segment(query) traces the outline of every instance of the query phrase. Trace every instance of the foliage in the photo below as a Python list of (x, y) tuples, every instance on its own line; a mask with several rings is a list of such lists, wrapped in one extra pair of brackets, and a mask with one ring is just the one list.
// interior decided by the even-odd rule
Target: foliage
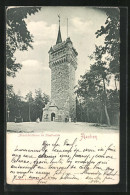
[[(97, 38), (101, 36), (105, 36), (104, 46), (95, 46), (95, 50), (91, 56), (88, 57), (91, 59), (92, 64), (90, 66), (90, 71), (84, 74), (78, 82), (77, 91), (76, 89), (77, 97), (77, 110), (80, 110), (77, 113), (77, 120), (82, 121), (96, 123), (107, 123), (108, 125), (112, 124), (117, 125), (119, 124), (119, 91), (117, 88), (116, 81), (119, 80), (119, 52), (120, 52), (119, 48), (120, 44), (119, 27), (119, 13), (118, 9), (104, 9), (108, 17), (105, 23), (105, 26), (101, 26), (101, 29), (96, 32)], [(110, 89), (110, 83), (112, 74), (115, 78), (115, 89)]]
[(6, 62), (7, 72), (7, 76), (15, 77), (18, 70), (21, 69), (22, 65), (21, 64), (16, 62), (16, 57), (15, 59), (14, 54), (16, 50), (17, 49), (21, 51), (28, 50), (29, 46), (31, 49), (32, 47), (31, 43), (33, 42), (33, 37), (30, 33), (27, 28), (27, 25), (25, 21), (28, 15), (34, 14), (40, 10), (42, 8), (38, 7), (21, 7), (11, 8), (7, 7), (6, 18)]
[(12, 92), (7, 95), (7, 106), (8, 104), (7, 113), (9, 110), (10, 114), (9, 117), (9, 121), (15, 122), (14, 121), (15, 117), (21, 116), (22, 117), (24, 122), (32, 121), (36, 121), (37, 118), (40, 118), (41, 121), (42, 117), (42, 111), (45, 106), (49, 101), (49, 96), (42, 92), (41, 89), (36, 90), (35, 93), (34, 98), (31, 91), (27, 94), (25, 98), (14, 93), (13, 89), (12, 87), (11, 91)]
[(111, 73), (115, 75), (115, 79), (119, 80), (119, 69), (120, 61), (119, 63), (120, 55), (120, 22), (119, 18), (120, 16), (119, 9), (117, 8), (109, 9), (104, 8), (105, 11), (108, 17), (107, 18), (106, 23), (105, 21), (105, 26), (101, 26), (101, 29), (96, 32), (96, 37), (104, 36), (105, 34), (105, 41), (104, 52), (108, 54), (109, 54), (108, 60), (109, 62), (109, 69)]
[(11, 113), (9, 118), (8, 120), (12, 121), (13, 119), (13, 122), (16, 116), (20, 117), (21, 115), (21, 111), (23, 107), (23, 104), (22, 97), (14, 93), (13, 90), (12, 91), (7, 97), (7, 103), (8, 107), (7, 110)]
[(39, 89), (40, 90), (35, 90), (35, 101), (34, 99), (35, 107), (35, 112), (36, 118), (40, 118), (41, 121), (42, 118), (43, 109), (45, 106), (49, 101), (49, 96), (44, 93), (41, 93), (43, 92)]
[[(118, 125), (119, 115), (118, 116), (119, 110), (119, 91), (118, 91), (115, 89), (107, 89), (106, 91), (106, 95), (104, 98), (104, 92), (103, 85), (102, 81), (101, 83), (96, 80), (91, 80), (92, 76), (92, 73), (87, 72), (81, 79), (78, 84), (76, 92), (77, 94), (77, 119), (79, 121), (95, 123), (108, 124), (108, 123), (105, 111), (105, 105), (106, 105), (109, 118), (110, 122), (110, 124), (117, 125)], [(95, 77), (95, 73), (94, 72), (93, 77)]]

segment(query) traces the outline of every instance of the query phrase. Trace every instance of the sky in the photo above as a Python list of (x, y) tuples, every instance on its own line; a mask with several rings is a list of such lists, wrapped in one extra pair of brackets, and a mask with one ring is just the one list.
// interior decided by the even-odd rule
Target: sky
[(67, 36), (67, 17), (68, 19), (68, 35), (72, 41), (74, 47), (78, 53), (77, 60), (78, 58), (78, 66), (76, 72), (76, 85), (81, 75), (82, 75), (89, 70), (91, 63), (88, 56), (92, 54), (95, 48), (95, 44), (100, 46), (104, 41), (104, 37), (96, 38), (95, 32), (100, 29), (100, 27), (104, 25), (107, 17), (105, 13), (101, 10), (90, 7), (53, 7), (42, 7), (41, 11), (40, 11), (34, 15), (28, 16), (26, 20), (28, 30), (34, 36), (33, 49), (29, 48), (28, 51), (16, 51), (15, 55), (17, 62), (22, 64), (22, 69), (17, 72), (15, 78), (10, 77), (6, 79), (8, 84), (13, 84), (14, 89), (15, 93), (20, 93), (20, 95), (24, 96), (30, 91), (35, 92), (35, 89), (41, 89), (45, 94), (51, 95), (51, 71), (49, 67), (49, 57), (48, 52), (51, 46), (55, 45), (57, 37), (58, 31), (58, 14), (60, 14), (61, 20), (61, 29), (62, 41), (66, 40)]

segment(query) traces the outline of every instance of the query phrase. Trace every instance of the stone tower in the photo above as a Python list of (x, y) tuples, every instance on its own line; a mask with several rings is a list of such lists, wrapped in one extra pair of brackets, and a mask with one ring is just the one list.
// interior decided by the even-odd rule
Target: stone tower
[(52, 47), (50, 49), (48, 53), (49, 53), (49, 66), (51, 70), (51, 101), (43, 110), (43, 121), (65, 121), (67, 117), (68, 118), (71, 118), (72, 122), (76, 117), (76, 100), (74, 92), (75, 82), (75, 72), (77, 68), (77, 56), (78, 54), (76, 50), (74, 49), (73, 44), (70, 38), (68, 37), (65, 42), (64, 40), (62, 43), (62, 40), (60, 28), (60, 20), (59, 23), (59, 27), (57, 39), (56, 44)]

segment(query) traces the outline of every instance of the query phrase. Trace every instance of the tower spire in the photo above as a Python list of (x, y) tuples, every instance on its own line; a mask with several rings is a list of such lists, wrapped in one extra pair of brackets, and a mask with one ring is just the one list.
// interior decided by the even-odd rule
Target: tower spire
[(57, 39), (56, 44), (63, 42), (62, 41), (60, 28), (60, 15), (58, 15), (59, 21), (59, 29)]

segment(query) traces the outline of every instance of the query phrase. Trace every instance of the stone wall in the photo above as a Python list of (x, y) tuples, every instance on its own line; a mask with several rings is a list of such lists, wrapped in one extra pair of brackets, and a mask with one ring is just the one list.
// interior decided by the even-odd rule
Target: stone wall
[(67, 40), (52, 47), (51, 48), (49, 52), (49, 66), (51, 69), (51, 98), (55, 103), (59, 110), (58, 112), (58, 116), (62, 118), (62, 122), (67, 117), (71, 117), (73, 121), (76, 116), (76, 99), (74, 91), (75, 83), (75, 71), (77, 67), (77, 58), (76, 56), (78, 55), (76, 51), (73, 47), (73, 45), (69, 37)]
[(64, 104), (69, 97), (69, 70), (67, 65), (65, 64), (58, 64), (60, 65), (53, 66), (51, 70), (51, 97), (53, 101), (54, 99), (55, 104), (58, 105), (59, 110), (60, 109), (63, 108)]
[(55, 113), (55, 118), (58, 118), (58, 111), (57, 107), (48, 107), (48, 109), (43, 109), (43, 116), (42, 121), (45, 122), (50, 122), (51, 120), (51, 114), (54, 113)]
[(69, 108), (70, 106), (69, 110), (70, 116), (72, 119), (76, 118), (76, 97), (74, 91), (75, 91), (74, 86), (75, 88), (75, 70), (74, 66), (70, 64), (69, 69), (69, 79), (70, 77), (69, 81), (70, 79), (69, 86), (69, 98), (70, 96), (69, 101)]
[(65, 115), (70, 115), (68, 116), (74, 119), (76, 116), (76, 101), (74, 92), (75, 80), (75, 68), (69, 63), (67, 64), (63, 63), (65, 64), (60, 64), (52, 67), (51, 72), (51, 97), (52, 99), (58, 107), (60, 109), (64, 109), (65, 111), (64, 110)]

